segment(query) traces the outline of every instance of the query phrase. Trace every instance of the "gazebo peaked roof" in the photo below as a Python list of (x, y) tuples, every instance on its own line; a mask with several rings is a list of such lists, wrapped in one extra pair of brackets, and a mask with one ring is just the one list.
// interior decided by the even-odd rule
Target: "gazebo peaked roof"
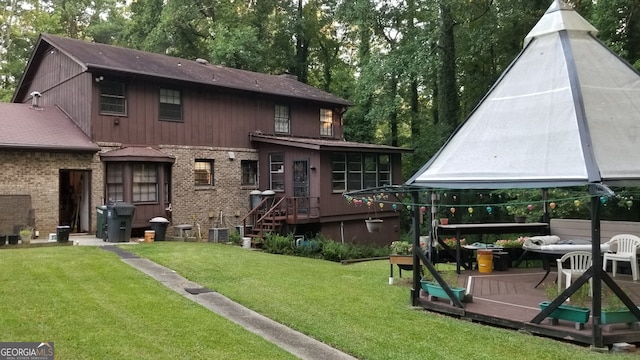
[(560, 1), (555, 0), (525, 39), (524, 48), (469, 116), (446, 143), (406, 184), (434, 188), (500, 188), (523, 187), (539, 188), (600, 183), (622, 185), (640, 180), (640, 106), (637, 101), (640, 96), (640, 74), (594, 37), (598, 31), (570, 7)]

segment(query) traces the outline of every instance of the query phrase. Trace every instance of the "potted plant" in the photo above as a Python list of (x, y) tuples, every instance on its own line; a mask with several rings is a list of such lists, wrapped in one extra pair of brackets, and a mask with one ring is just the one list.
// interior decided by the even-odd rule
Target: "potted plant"
[[(590, 315), (590, 309), (586, 306), (589, 299), (590, 299), (589, 290), (589, 285), (584, 284), (567, 300), (571, 302), (567, 304), (562, 304), (552, 312), (549, 316), (552, 325), (557, 325), (559, 320), (567, 320), (575, 323), (575, 327), (578, 331), (584, 329), (584, 325), (588, 322)], [(551, 301), (557, 298), (559, 294), (557, 284), (551, 283), (545, 286), (545, 293), (550, 301), (544, 301), (539, 304), (541, 309), (544, 310), (550, 305)]]
[(412, 270), (413, 264), (413, 258), (412, 253), (413, 245), (411, 242), (398, 240), (391, 243), (390, 248), (391, 254), (389, 260), (391, 264), (396, 264), (400, 269), (405, 270)]
[(601, 320), (601, 324), (605, 325), (607, 324), (626, 323), (630, 327), (632, 327), (634, 323), (639, 321), (636, 317), (627, 307), (615, 293), (606, 286), (602, 288), (602, 299)]
[(22, 244), (30, 244), (30, 241), (32, 237), (33, 232), (33, 228), (28, 226), (26, 226), (21, 229), (19, 233)]
[[(425, 267), (423, 279), (421, 281), (421, 287), (424, 292), (428, 293), (428, 298), (432, 301), (436, 298), (448, 299), (452, 305), (451, 299), (447, 293), (433, 277)], [(454, 269), (439, 271), (439, 274), (450, 288), (454, 295), (458, 300), (463, 301), (467, 289), (458, 287), (458, 275)]]
[(529, 215), (529, 210), (524, 206), (520, 206), (510, 205), (506, 207), (508, 214), (514, 216), (514, 219), (516, 223), (525, 223), (528, 215)]

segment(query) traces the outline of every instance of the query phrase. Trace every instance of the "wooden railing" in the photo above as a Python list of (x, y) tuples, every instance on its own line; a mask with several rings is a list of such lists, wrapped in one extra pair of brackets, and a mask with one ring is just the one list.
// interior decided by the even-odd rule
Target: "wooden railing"
[(287, 223), (291, 223), (295, 224), (304, 219), (306, 220), (320, 217), (320, 197), (290, 197), (284, 196), (279, 198), (275, 197), (269, 197), (263, 198), (261, 202), (247, 213), (242, 219), (243, 227), (246, 230), (249, 225), (256, 227), (267, 218), (278, 217), (283, 217)]

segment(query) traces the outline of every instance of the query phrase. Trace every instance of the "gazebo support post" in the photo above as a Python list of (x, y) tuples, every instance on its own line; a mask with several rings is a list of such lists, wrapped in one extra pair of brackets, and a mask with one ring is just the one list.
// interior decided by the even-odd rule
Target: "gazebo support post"
[(421, 287), (420, 282), (420, 260), (417, 253), (420, 251), (420, 220), (419, 197), (419, 192), (416, 191), (411, 192), (413, 205), (413, 222), (412, 220), (413, 229), (413, 286), (411, 290), (411, 302), (412, 306), (418, 306), (419, 291)]
[(590, 185), (589, 190), (591, 197), (591, 215), (592, 229), (591, 233), (592, 239), (592, 263), (593, 273), (592, 290), (593, 294), (592, 299), (592, 346), (596, 348), (603, 348), (603, 341), (601, 323), (601, 302), (602, 285), (601, 281), (602, 277), (602, 263), (600, 243), (600, 200), (598, 194), (599, 192), (595, 185)]

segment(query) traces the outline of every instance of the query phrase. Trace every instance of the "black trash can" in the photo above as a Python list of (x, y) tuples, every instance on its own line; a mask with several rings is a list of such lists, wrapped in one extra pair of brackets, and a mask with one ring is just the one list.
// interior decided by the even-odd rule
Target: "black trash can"
[(107, 216), (106, 241), (111, 242), (129, 242), (131, 237), (131, 228), (132, 220), (135, 210), (135, 206), (131, 204), (122, 202), (107, 204)]
[(64, 243), (68, 242), (69, 240), (69, 235), (71, 231), (71, 230), (70, 226), (66, 225), (61, 225), (63, 226), (57, 226), (56, 231), (56, 236), (57, 242)]
[(510, 260), (509, 253), (507, 252), (493, 252), (493, 269), (496, 271), (507, 271), (509, 267)]
[(96, 238), (99, 238), (104, 239), (106, 224), (107, 206), (101, 205), (103, 206), (100, 206), (96, 207)]
[(155, 230), (155, 236), (154, 241), (164, 241), (166, 238), (166, 234), (169, 222), (169, 220), (165, 218), (161, 217), (155, 217), (150, 220), (150, 224), (151, 230)]

